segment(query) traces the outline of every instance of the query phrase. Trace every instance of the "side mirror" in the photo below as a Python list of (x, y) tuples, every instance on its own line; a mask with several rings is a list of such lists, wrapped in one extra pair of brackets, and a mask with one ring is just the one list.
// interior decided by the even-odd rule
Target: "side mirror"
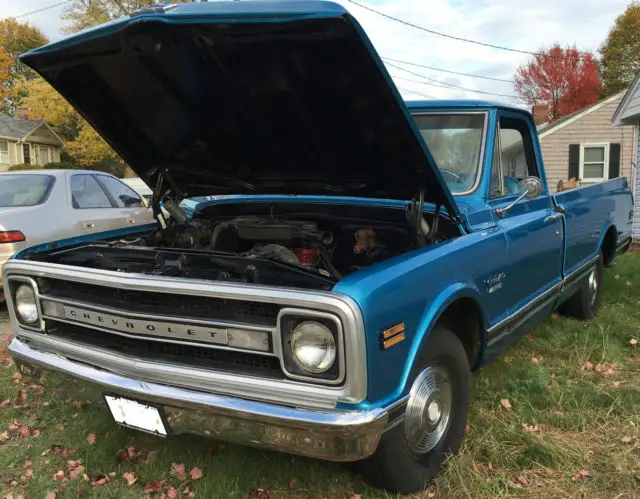
[(520, 181), (519, 186), (519, 191), (524, 194), (524, 197), (529, 200), (535, 199), (541, 195), (543, 189), (542, 184), (539, 178), (534, 176), (529, 176)]
[(502, 217), (518, 203), (524, 199), (532, 200), (537, 198), (542, 194), (543, 188), (540, 179), (534, 176), (529, 176), (520, 181), (519, 186), (520, 195), (508, 205), (504, 207), (496, 208), (496, 214), (500, 217)]

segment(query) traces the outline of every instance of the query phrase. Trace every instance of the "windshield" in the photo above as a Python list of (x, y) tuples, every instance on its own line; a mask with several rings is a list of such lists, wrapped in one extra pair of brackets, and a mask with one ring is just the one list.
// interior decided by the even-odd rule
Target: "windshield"
[(14, 174), (4, 174), (0, 176), (0, 207), (10, 207), (31, 206), (40, 204), (44, 202), (54, 181), (54, 177), (50, 175)]
[(414, 116), (415, 121), (445, 181), (453, 194), (467, 192), (474, 187), (480, 166), (480, 159), (484, 131), (485, 115), (480, 113), (456, 114), (445, 113), (441, 114), (427, 114)]

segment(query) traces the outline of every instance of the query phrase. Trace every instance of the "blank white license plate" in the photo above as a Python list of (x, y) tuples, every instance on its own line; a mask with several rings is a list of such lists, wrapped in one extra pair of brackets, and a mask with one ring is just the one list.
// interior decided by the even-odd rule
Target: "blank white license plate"
[(129, 399), (109, 395), (105, 395), (105, 399), (115, 421), (121, 425), (159, 435), (163, 436), (167, 436), (167, 431), (159, 410), (155, 407)]

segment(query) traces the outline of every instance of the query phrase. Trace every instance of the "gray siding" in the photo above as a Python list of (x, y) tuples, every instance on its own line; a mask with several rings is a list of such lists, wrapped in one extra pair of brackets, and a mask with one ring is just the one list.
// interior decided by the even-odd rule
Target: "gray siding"
[[(551, 191), (555, 192), (558, 181), (562, 179), (565, 183), (568, 179), (568, 158), (569, 144), (600, 143), (621, 143), (620, 176), (628, 178), (630, 185), (632, 180), (632, 167), (635, 150), (634, 146), (636, 133), (636, 126), (614, 126), (611, 121), (613, 114), (624, 96), (620, 93), (617, 98), (611, 100), (601, 107), (592, 111), (587, 114), (541, 138), (541, 144), (548, 184)], [(545, 130), (540, 130), (541, 135)]]
[[(636, 166), (633, 179), (634, 201), (633, 239), (640, 239), (640, 179), (638, 179), (638, 171)], [(636, 131), (636, 165), (640, 165), (640, 143), (640, 124), (639, 124)]]

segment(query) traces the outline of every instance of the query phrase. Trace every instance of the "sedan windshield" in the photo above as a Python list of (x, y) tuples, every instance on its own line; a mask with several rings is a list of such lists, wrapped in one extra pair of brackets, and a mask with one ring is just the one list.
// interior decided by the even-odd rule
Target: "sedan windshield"
[(54, 182), (54, 177), (50, 175), (28, 174), (4, 174), (0, 176), (0, 207), (10, 207), (31, 206), (40, 204), (45, 201)]
[(485, 115), (480, 113), (457, 114), (443, 113), (441, 114), (426, 114), (413, 116), (415, 121), (445, 181), (453, 194), (459, 194), (472, 190), (476, 182), (480, 165), (480, 158), (483, 140)]

